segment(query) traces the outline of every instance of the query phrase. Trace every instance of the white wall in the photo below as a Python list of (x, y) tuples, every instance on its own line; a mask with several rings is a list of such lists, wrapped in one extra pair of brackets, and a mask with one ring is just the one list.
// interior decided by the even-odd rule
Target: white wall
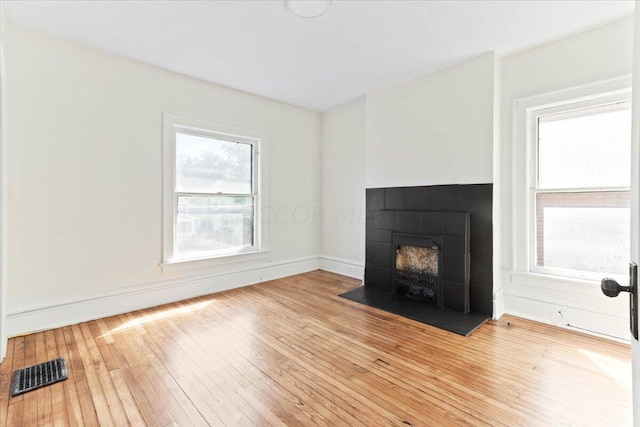
[(382, 187), (451, 184), (491, 183), (493, 179), (493, 169), (495, 57), (494, 53), (487, 53), (428, 75), (367, 94), (366, 187), (371, 188)]
[(536, 279), (520, 282), (512, 276), (514, 243), (513, 193), (512, 184), (515, 178), (512, 170), (513, 156), (513, 104), (514, 100), (617, 77), (631, 73), (633, 33), (633, 21), (631, 17), (574, 36), (505, 57), (502, 62), (501, 95), (501, 130), (500, 159), (496, 166), (497, 172), (496, 189), (501, 195), (500, 223), (502, 263), (501, 267), (505, 298), (504, 302), (506, 312), (559, 325), (569, 324), (582, 328), (591, 329), (602, 326), (609, 334), (626, 336), (627, 298), (608, 299), (601, 294), (598, 283), (574, 283)]
[(487, 53), (431, 74), (367, 94), (366, 98), (323, 114), (322, 165), (322, 203), (324, 214), (322, 268), (359, 278), (363, 278), (365, 232), (365, 189), (379, 187), (480, 183), (493, 183), (493, 148), (497, 136), (495, 117), (499, 65), (493, 53)]
[(322, 250), (322, 268), (328, 270), (358, 278), (363, 278), (365, 255), (365, 165), (366, 106), (364, 98), (322, 114), (322, 205), (323, 209)]
[[(8, 177), (9, 215), (8, 292), (9, 332), (13, 334), (134, 309), (138, 305), (151, 305), (317, 268), (320, 249), (320, 118), (319, 114), (252, 95), (228, 89), (17, 28), (11, 28), (7, 52), (8, 105)], [(265, 260), (206, 270), (167, 274), (161, 272), (161, 135), (163, 111), (234, 126), (269, 132), (268, 225), (270, 251)]]

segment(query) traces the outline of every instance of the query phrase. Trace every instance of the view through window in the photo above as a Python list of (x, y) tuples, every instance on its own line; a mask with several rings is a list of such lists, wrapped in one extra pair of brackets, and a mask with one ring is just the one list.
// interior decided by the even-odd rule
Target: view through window
[(538, 116), (537, 121), (537, 140), (535, 164), (536, 176), (532, 186), (533, 228), (533, 270), (548, 272), (559, 270), (576, 273), (625, 274), (628, 267), (630, 244), (630, 209), (629, 192), (630, 180), (631, 102), (620, 102), (583, 109)]
[(253, 184), (253, 144), (177, 132), (176, 137), (176, 180), (175, 184), (177, 201), (176, 257), (192, 256), (200, 254), (222, 253), (254, 246), (254, 203)]

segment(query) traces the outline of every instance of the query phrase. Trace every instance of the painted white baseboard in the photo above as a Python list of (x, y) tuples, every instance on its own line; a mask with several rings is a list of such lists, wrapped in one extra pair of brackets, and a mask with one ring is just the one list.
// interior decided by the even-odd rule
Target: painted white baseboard
[(505, 292), (504, 297), (506, 313), (515, 316), (569, 329), (628, 342), (630, 338), (627, 313), (619, 315), (614, 315), (582, 306), (569, 306), (547, 301), (527, 298)]
[(505, 312), (504, 291), (501, 287), (500, 289), (494, 291), (493, 298), (493, 319), (500, 319)]
[(364, 263), (341, 258), (334, 257), (323, 255), (320, 258), (320, 268), (323, 270), (339, 274), (357, 279), (364, 280)]
[(320, 268), (320, 258), (315, 256), (268, 263), (219, 273), (208, 273), (202, 275), (143, 284), (134, 286), (78, 296), (30, 306), (25, 306), (8, 310), (7, 323), (7, 335), (14, 336), (69, 325), (133, 311), (204, 295), (316, 270)]

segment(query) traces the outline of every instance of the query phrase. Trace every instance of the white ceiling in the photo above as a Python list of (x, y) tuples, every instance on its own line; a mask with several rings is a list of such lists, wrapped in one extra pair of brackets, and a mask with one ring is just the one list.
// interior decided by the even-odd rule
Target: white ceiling
[(629, 15), (634, 9), (634, 1), (507, 1), (356, 1), (334, 0), (326, 14), (318, 18), (310, 19), (294, 16), (281, 0), (245, 1), (41, 1), (5, 1), (5, 14), (11, 24), (28, 28), (204, 80), (318, 111), (324, 111), (354, 99), (370, 91), (412, 78), (491, 50), (504, 54), (524, 49)]

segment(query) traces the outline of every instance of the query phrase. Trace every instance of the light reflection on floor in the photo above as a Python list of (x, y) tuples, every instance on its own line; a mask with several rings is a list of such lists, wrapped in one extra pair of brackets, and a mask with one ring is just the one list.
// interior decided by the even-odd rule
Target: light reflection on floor
[(177, 316), (195, 312), (203, 309), (215, 301), (213, 300), (200, 302), (191, 304), (186, 306), (168, 309), (150, 314), (137, 317), (109, 331), (109, 333), (102, 336), (110, 335), (124, 331), (135, 327), (142, 326), (162, 320)]
[(602, 355), (592, 351), (584, 349), (577, 349), (593, 363), (605, 374), (614, 380), (619, 384), (631, 388), (631, 360), (622, 360)]

